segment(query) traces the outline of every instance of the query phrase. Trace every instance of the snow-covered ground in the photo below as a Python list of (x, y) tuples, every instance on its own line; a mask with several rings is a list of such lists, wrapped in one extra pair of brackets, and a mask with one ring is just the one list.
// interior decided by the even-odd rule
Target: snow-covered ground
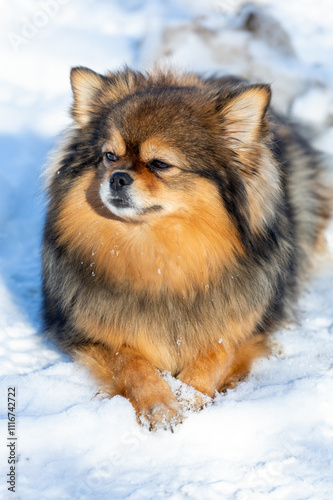
[[(68, 75), (70, 66), (85, 65), (102, 72), (125, 64), (141, 69), (158, 62), (206, 72), (234, 73), (273, 84), (274, 104), (281, 110), (290, 111), (305, 124), (304, 132), (323, 150), (333, 153), (333, 10), (330, 0), (259, 0), (245, 7), (241, 0), (84, 0), (14, 0), (10, 2), (1, 0), (0, 33), (0, 146), (0, 426), (0, 498), (22, 500), (116, 499), (147, 500), (151, 499), (332, 500), (333, 492), (333, 227), (328, 231), (329, 251), (318, 262), (318, 269), (298, 305), (299, 321), (287, 329), (276, 333), (274, 355), (257, 363), (250, 378), (235, 389), (217, 397), (214, 404), (200, 413), (192, 414), (172, 433), (161, 431), (152, 434), (138, 426), (130, 403), (121, 397), (110, 399), (94, 398), (97, 388), (84, 370), (45, 341), (40, 333), (40, 246), (44, 200), (39, 179), (42, 165), (59, 132), (68, 124), (67, 112), (71, 98)], [(7, 386), (17, 387), (17, 471), (16, 493), (8, 492)], [(177, 384), (166, 375), (175, 390)]]

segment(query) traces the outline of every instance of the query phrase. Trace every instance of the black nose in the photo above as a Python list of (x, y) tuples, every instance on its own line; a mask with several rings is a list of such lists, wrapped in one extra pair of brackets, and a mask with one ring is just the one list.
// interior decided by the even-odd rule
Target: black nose
[(128, 186), (133, 183), (133, 179), (128, 173), (124, 172), (114, 172), (110, 178), (110, 182), (111, 190), (112, 190), (116, 192), (122, 191), (123, 187)]

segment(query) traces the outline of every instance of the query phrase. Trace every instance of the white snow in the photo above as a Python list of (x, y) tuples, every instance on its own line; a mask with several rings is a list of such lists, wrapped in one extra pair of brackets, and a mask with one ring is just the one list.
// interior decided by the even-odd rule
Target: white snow
[[(240, 74), (252, 80), (271, 82), (275, 104), (281, 111), (290, 109), (307, 124), (306, 132), (318, 147), (333, 154), (333, 10), (329, 1), (259, 0), (237, 12), (244, 3), (240, 0), (85, 0), (16, 0), (10, 3), (2, 0), (0, 26), (0, 117), (1, 166), (0, 171), (0, 384), (1, 389), (0, 422), (0, 498), (22, 500), (164, 499), (307, 500), (330, 500), (333, 496), (333, 225), (328, 232), (329, 250), (318, 262), (318, 268), (298, 304), (298, 322), (274, 335), (274, 355), (257, 363), (249, 379), (233, 390), (217, 396), (213, 404), (198, 414), (187, 410), (187, 418), (173, 433), (161, 431), (152, 434), (137, 425), (131, 403), (120, 397), (105, 399), (95, 395), (99, 389), (84, 370), (59, 351), (40, 334), (40, 247), (44, 201), (39, 177), (42, 164), (58, 133), (69, 123), (68, 114), (71, 98), (68, 74), (70, 66), (85, 65), (102, 72), (125, 64), (142, 69), (155, 63), (172, 64), (192, 70)], [(16, 494), (7, 490), (6, 475), (9, 471), (7, 440), (7, 386), (17, 387), (17, 473)], [(164, 373), (173, 390), (187, 401), (194, 395), (189, 389)], [(244, 22), (254, 8), (256, 28), (244, 29)]]

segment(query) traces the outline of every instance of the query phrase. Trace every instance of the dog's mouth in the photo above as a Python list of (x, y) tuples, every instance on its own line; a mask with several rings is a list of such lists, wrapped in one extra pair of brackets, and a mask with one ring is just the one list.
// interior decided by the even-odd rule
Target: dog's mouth
[(110, 210), (111, 209), (112, 211), (112, 207), (119, 210), (124, 209), (122, 210), (129, 209), (135, 211), (136, 215), (145, 215), (146, 213), (153, 212), (157, 212), (162, 211), (162, 206), (160, 205), (154, 205), (143, 208), (139, 208), (134, 205), (129, 199), (121, 197), (113, 197), (109, 199)]
[(108, 210), (114, 215), (123, 218), (132, 218), (137, 216), (139, 210), (134, 201), (129, 196), (124, 193), (113, 195), (109, 192), (108, 186), (102, 185), (100, 191), (100, 196), (101, 200)]
[(114, 207), (119, 209), (124, 208), (122, 209), (130, 208), (134, 208), (133, 204), (131, 204), (128, 198), (122, 197), (113, 197), (108, 199), (111, 206), (115, 206)]

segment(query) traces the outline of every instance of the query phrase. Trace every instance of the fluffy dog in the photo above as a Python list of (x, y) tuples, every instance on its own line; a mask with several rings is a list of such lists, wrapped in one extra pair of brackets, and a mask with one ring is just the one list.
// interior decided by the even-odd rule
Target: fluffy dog
[(79, 66), (70, 72), (74, 101), (72, 109), (73, 122), (53, 156), (47, 172), (48, 207), (43, 241), (44, 307), (45, 328), (63, 349), (88, 368), (106, 393), (123, 395), (131, 401), (141, 422), (147, 422), (150, 427), (171, 426), (181, 418), (179, 404), (160, 372), (165, 370), (209, 397), (222, 390), (234, 386), (248, 374), (254, 359), (268, 353), (268, 335), (287, 319), (309, 267), (314, 250), (321, 245), (322, 235), (330, 214), (331, 191), (326, 188), (325, 173), (320, 157), (296, 131), (269, 108), (271, 92), (268, 85), (250, 85), (238, 79), (204, 79), (196, 75), (157, 71), (146, 75), (129, 69), (104, 76)]

